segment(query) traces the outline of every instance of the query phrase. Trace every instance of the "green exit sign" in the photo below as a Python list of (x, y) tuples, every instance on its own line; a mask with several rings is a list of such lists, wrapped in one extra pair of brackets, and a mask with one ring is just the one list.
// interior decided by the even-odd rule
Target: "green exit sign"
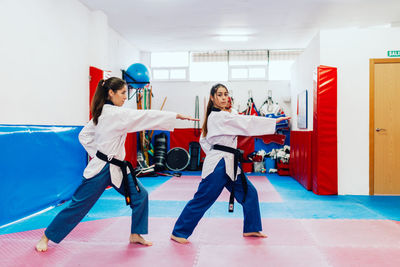
[(400, 57), (400, 50), (395, 51), (397, 50), (393, 51), (388, 51), (388, 57)]

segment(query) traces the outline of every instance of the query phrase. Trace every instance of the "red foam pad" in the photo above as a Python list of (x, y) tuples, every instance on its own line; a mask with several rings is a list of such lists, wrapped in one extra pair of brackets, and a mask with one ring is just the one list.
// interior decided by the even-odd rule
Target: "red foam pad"
[(43, 229), (10, 234), (0, 236), (0, 266), (99, 266), (119, 266), (123, 265), (140, 266), (192, 266), (195, 260), (198, 249), (196, 242), (198, 238), (195, 233), (193, 236), (194, 243), (183, 246), (169, 239), (175, 219), (151, 219), (149, 223), (149, 230), (151, 234), (145, 236), (146, 239), (154, 241), (154, 246), (148, 247), (129, 243), (130, 225), (130, 217), (119, 217), (115, 218), (84, 222), (80, 223), (59, 245), (49, 241), (49, 248), (47, 252), (39, 253), (35, 251), (34, 246), (43, 233)]
[(342, 220), (317, 219), (313, 220), (303, 220), (304, 226), (312, 233), (313, 237), (319, 245), (324, 246), (364, 246), (368, 245), (373, 246), (399, 247), (400, 243), (400, 229), (399, 225), (388, 220)]
[(317, 69), (316, 82), (314, 83), (313, 102), (314, 100), (313, 115), (313, 129), (311, 141), (311, 158), (312, 189), (314, 193), (321, 195), (338, 195), (338, 174), (337, 143), (337, 68), (320, 65)]
[(275, 246), (261, 245), (253, 246), (249, 245), (245, 246), (236, 246), (232, 245), (224, 247), (217, 245), (206, 245), (201, 247), (198, 258), (197, 266), (254, 266), (259, 267), (274, 266), (278, 266), (282, 267), (287, 266), (327, 266), (324, 258), (317, 247), (306, 247), (299, 244), (296, 246)]
[[(199, 184), (201, 180), (201, 176), (184, 176), (177, 178), (175, 177), (170, 179), (155, 190), (150, 194), (150, 200), (164, 200), (187, 201), (191, 200), (197, 190)], [(258, 192), (259, 200), (261, 202), (281, 202), (283, 201), (279, 194), (271, 184), (267, 178), (263, 176), (248, 176), (248, 177), (256, 188)], [(229, 190), (224, 189), (217, 201), (229, 202)]]
[(305, 246), (317, 245), (315, 241), (308, 231), (305, 229), (300, 220), (288, 219), (262, 219), (263, 232), (269, 237), (267, 239), (250, 237), (243, 238), (243, 219), (239, 218), (232, 219), (226, 218), (215, 218), (211, 219), (202, 219), (203, 223), (195, 229), (195, 234), (201, 233), (201, 240), (207, 240), (205, 244), (226, 246), (233, 245), (254, 245), (293, 246), (301, 244)]
[(331, 266), (400, 266), (400, 250), (399, 243), (400, 237), (399, 224), (393, 221), (373, 220), (329, 220), (263, 219), (264, 232), (268, 235), (267, 239), (242, 237), (243, 220), (239, 218), (203, 218), (189, 239), (191, 243), (183, 246), (169, 239), (176, 218), (151, 218), (149, 222), (149, 234), (146, 238), (154, 242), (152, 248), (128, 243), (130, 224), (130, 216), (107, 219), (80, 223), (66, 239), (59, 244), (49, 243), (49, 251), (40, 254), (34, 250), (35, 244), (42, 234), (44, 229), (0, 235), (0, 266), (120, 266), (124, 265), (141, 266)]
[[(327, 259), (330, 266), (335, 266), (339, 267), (344, 266), (391, 266), (395, 267), (400, 266), (400, 247), (394, 248), (365, 247), (327, 247), (322, 249), (324, 254)], [(371, 246), (374, 244), (370, 244)]]

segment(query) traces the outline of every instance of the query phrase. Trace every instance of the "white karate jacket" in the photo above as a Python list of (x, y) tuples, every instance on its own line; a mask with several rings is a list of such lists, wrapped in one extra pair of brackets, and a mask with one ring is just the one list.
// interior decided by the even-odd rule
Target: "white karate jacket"
[[(98, 124), (94, 125), (93, 120), (89, 121), (79, 134), (79, 140), (92, 159), (84, 170), (83, 176), (87, 179), (93, 178), (102, 170), (106, 162), (96, 157), (96, 152), (99, 151), (109, 156), (123, 161), (125, 157), (125, 148), (124, 146), (126, 138), (128, 132), (136, 132), (144, 130), (163, 130), (172, 131), (175, 126), (177, 113), (164, 111), (150, 110), (137, 110), (105, 104), (101, 114), (98, 119)], [(119, 188), (121, 186), (123, 175), (120, 167), (110, 164), (110, 170), (111, 180), (114, 185)]]
[[(203, 179), (213, 172), (217, 164), (222, 158), (225, 160), (226, 172), (229, 177), (234, 181), (237, 179), (234, 176), (234, 155), (230, 153), (218, 150), (211, 149), (212, 145), (217, 144), (234, 148), (237, 149), (237, 136), (254, 136), (270, 134), (275, 134), (276, 119), (257, 116), (244, 115), (240, 115), (224, 111), (212, 111), (209, 116), (207, 124), (208, 132), (206, 137), (200, 136), (200, 144), (206, 155), (203, 165), (202, 174)], [(239, 167), (236, 174), (240, 174), (240, 169)]]

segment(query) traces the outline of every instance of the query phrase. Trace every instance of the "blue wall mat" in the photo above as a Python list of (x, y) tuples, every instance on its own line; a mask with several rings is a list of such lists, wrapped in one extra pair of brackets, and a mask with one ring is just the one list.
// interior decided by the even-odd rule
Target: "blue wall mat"
[(82, 174), (87, 162), (87, 154), (79, 142), (78, 135), (82, 127), (78, 126), (26, 126), (0, 125), (0, 145), (1, 149), (0, 158), (0, 175), (1, 179), (0, 192), (0, 226), (27, 216), (70, 198), (82, 180)]
[(268, 144), (265, 144), (261, 139), (257, 138), (255, 138), (255, 151), (263, 150), (268, 153), (269, 152), (273, 149), (278, 149), (283, 148), (283, 145), (282, 145), (272, 142)]

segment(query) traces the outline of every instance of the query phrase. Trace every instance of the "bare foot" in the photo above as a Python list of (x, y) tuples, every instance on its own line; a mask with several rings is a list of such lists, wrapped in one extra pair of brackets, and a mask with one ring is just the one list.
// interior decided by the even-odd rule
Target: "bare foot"
[(47, 251), (48, 246), (48, 242), (49, 240), (44, 233), (43, 235), (39, 241), (36, 245), (36, 249), (38, 252), (42, 252)]
[(243, 233), (243, 236), (246, 237), (254, 237), (267, 238), (267, 235), (264, 234), (260, 232), (250, 232), (248, 233)]
[(179, 243), (184, 244), (189, 243), (189, 241), (185, 238), (177, 237), (173, 235), (171, 235), (171, 239)]
[(130, 243), (136, 243), (141, 244), (147, 246), (152, 246), (153, 243), (150, 241), (146, 241), (141, 235), (137, 234), (131, 234), (129, 239)]

